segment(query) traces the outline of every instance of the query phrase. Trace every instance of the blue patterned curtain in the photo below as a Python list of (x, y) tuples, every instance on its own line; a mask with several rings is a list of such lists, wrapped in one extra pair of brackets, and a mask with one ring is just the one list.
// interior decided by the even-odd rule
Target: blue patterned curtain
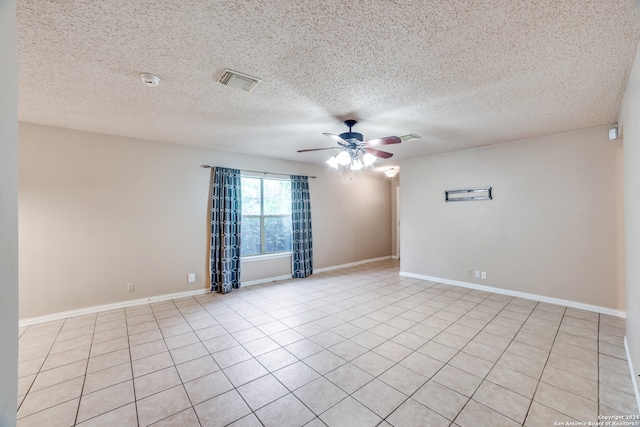
[(211, 252), (210, 257), (211, 291), (226, 293), (235, 288), (240, 288), (240, 260), (241, 204), (241, 177), (240, 170), (217, 167), (213, 167), (212, 171), (211, 208)]
[(310, 198), (309, 192), (308, 177), (291, 175), (292, 223), (292, 275), (296, 278), (303, 278), (309, 276), (313, 271), (312, 229)]

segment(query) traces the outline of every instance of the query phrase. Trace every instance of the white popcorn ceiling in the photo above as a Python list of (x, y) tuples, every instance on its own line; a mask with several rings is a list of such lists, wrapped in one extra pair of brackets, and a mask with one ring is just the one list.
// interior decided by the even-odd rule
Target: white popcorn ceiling
[[(491, 0), (481, 1), (371, 0), (263, 1), (113, 0), (18, 0), (19, 114), (22, 121), (307, 162), (323, 163), (333, 152), (296, 153), (298, 149), (330, 147), (335, 143), (321, 134), (346, 132), (342, 120), (350, 117), (361, 121), (354, 129), (369, 139), (412, 132), (423, 138), (386, 147), (395, 157), (375, 164), (388, 167), (409, 158), (611, 124), (616, 121), (640, 35), (640, 8), (634, 0)], [(263, 79), (251, 93), (217, 83), (226, 67)], [(150, 89), (138, 78), (141, 72), (158, 74), (161, 85)]]

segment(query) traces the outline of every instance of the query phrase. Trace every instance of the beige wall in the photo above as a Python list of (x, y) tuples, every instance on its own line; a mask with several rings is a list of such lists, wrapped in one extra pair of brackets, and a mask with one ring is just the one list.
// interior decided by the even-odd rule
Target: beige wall
[(16, 2), (12, 0), (0, 0), (0, 56), (2, 63), (0, 67), (0, 129), (0, 344), (0, 409), (0, 426), (9, 427), (16, 425), (18, 359), (18, 158), (18, 121), (16, 15)]
[[(205, 164), (290, 174), (318, 175), (318, 179), (310, 180), (314, 245), (314, 268), (323, 268), (390, 255), (390, 199), (388, 179), (382, 174), (353, 173), (337, 172), (318, 165), (248, 156), (169, 144), (21, 123), (20, 134), (20, 317), (25, 318), (109, 303), (207, 288), (207, 266), (209, 170), (198, 167)], [(290, 274), (290, 258), (242, 263), (242, 281), (252, 281)], [(197, 284), (186, 285), (186, 274), (196, 272)], [(136, 291), (130, 294), (126, 289), (129, 282), (135, 282)]]
[(640, 109), (640, 45), (627, 86), (619, 121), (624, 150), (624, 193), (626, 276), (626, 334), (631, 357), (636, 373), (640, 375), (640, 251)]
[[(622, 232), (622, 149), (621, 143), (608, 141), (607, 126), (581, 131), (410, 160), (402, 161), (401, 270), (410, 273), (478, 284), (621, 310), (625, 309), (623, 265), (619, 260), (623, 255)], [(492, 185), (494, 197), (491, 201), (457, 202), (444, 203), (444, 191)], [(487, 271), (487, 280), (467, 276), (468, 269)]]

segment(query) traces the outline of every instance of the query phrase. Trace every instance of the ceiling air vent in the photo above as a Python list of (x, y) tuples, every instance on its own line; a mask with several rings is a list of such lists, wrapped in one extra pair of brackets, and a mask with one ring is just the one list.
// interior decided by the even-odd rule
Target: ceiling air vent
[(410, 134), (403, 135), (399, 137), (403, 142), (411, 141), (416, 139), (420, 139), (422, 137), (420, 136), (412, 133), (408, 133)]
[(261, 82), (261, 79), (231, 70), (227, 69), (221, 78), (220, 81), (221, 84), (245, 90), (246, 91), (251, 91), (257, 84)]

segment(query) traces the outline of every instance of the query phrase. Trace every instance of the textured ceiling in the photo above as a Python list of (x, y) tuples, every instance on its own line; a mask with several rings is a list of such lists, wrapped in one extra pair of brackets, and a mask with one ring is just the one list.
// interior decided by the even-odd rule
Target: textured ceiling
[[(422, 139), (387, 147), (395, 156), (380, 165), (397, 165), (397, 160), (615, 123), (640, 35), (640, 8), (635, 0), (490, 0), (482, 1), (370, 0), (349, 1), (327, 0), (198, 1), (178, 0), (18, 0), (19, 112), (22, 121), (309, 162), (323, 162), (331, 152), (295, 153), (299, 149), (333, 146), (323, 132), (340, 133), (346, 130), (341, 121), (349, 117), (361, 120), (354, 130), (363, 133), (366, 139), (410, 133), (421, 135)], [(226, 67), (263, 79), (251, 93), (217, 83)], [(162, 80), (154, 89), (141, 84), (140, 72), (156, 73)]]

